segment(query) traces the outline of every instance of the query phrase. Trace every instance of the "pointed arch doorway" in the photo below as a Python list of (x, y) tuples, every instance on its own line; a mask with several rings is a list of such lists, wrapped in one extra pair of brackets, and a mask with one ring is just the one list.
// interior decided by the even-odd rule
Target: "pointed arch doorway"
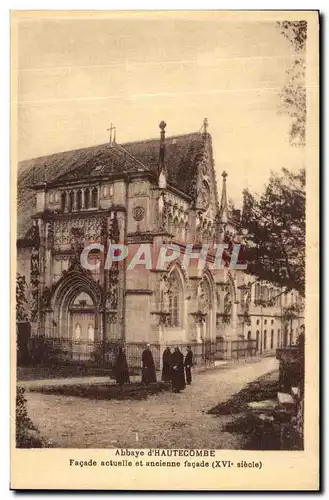
[(100, 312), (101, 296), (100, 287), (84, 272), (80, 269), (72, 269), (66, 273), (58, 283), (51, 299), (52, 313), (50, 320), (53, 336), (62, 339), (63, 354), (64, 360), (68, 357), (73, 360), (88, 361), (93, 360), (99, 353), (96, 352), (99, 341), (99, 333), (101, 329), (101, 316)]

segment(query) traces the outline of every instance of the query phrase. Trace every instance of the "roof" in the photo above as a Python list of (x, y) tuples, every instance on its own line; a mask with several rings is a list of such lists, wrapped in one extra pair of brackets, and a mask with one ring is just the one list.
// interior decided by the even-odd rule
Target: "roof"
[[(160, 139), (146, 140), (126, 143), (112, 146), (108, 143), (100, 145), (58, 153), (20, 162), (18, 166), (17, 208), (17, 238), (24, 237), (30, 224), (30, 217), (35, 212), (36, 200), (36, 192), (30, 188), (33, 183), (59, 181), (64, 183), (100, 175), (106, 176), (112, 173), (128, 172), (142, 170), (157, 174), (158, 170)], [(178, 136), (166, 137), (165, 163), (168, 171), (168, 183), (175, 187), (184, 193), (193, 196), (193, 192), (197, 170), (197, 165), (202, 156), (204, 149), (204, 133), (193, 133)]]

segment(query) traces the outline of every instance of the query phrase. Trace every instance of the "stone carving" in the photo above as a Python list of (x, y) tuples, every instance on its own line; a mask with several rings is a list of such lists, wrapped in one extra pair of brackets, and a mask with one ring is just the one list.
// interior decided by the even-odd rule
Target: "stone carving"
[(84, 241), (90, 243), (99, 241), (100, 236), (101, 232), (102, 223), (102, 219), (98, 218), (80, 218), (69, 221), (63, 221), (61, 220), (55, 221), (54, 228), (54, 244), (55, 250), (60, 250), (62, 246), (70, 245), (72, 241), (72, 233), (71, 231), (74, 226), (75, 229), (79, 228), (83, 231)]
[(208, 184), (205, 182), (203, 182), (199, 193), (199, 202), (198, 204), (202, 210), (207, 210), (210, 204), (210, 193)]
[(117, 217), (117, 212), (114, 212), (113, 217), (111, 220), (109, 237), (110, 237), (112, 243), (119, 243), (120, 239), (120, 232), (119, 225)]
[(230, 315), (232, 311), (232, 297), (230, 291), (229, 291), (225, 294), (224, 301), (224, 314), (226, 315)]
[(108, 289), (107, 291), (106, 304), (106, 308), (113, 311), (118, 309), (118, 292), (119, 274), (119, 270), (115, 268), (114, 268), (109, 271)]
[(161, 298), (160, 299), (161, 305), (161, 309), (165, 311), (168, 311), (169, 307), (169, 297), (172, 292), (171, 291), (171, 283), (168, 277), (167, 272), (162, 278), (161, 280), (160, 289)]
[(48, 308), (50, 305), (51, 295), (51, 290), (46, 286), (45, 286), (41, 299), (41, 307), (44, 308)]
[(48, 222), (47, 227), (48, 231), (47, 232), (47, 249), (52, 249), (54, 244), (54, 225), (52, 221), (50, 222)]
[(134, 219), (139, 222), (140, 221), (144, 219), (145, 215), (145, 211), (144, 207), (140, 206), (135, 206), (133, 209), (132, 214)]
[(72, 227), (71, 232), (71, 247), (73, 255), (72, 255), (70, 259), (70, 262), (71, 266), (73, 263), (79, 262), (80, 264), (80, 259), (81, 253), (83, 249), (83, 240), (84, 234), (82, 229), (78, 227)]
[(105, 217), (103, 217), (101, 223), (101, 244), (106, 245), (107, 243), (108, 237), (108, 233), (107, 218)]
[(207, 280), (204, 278), (200, 283), (198, 293), (199, 291), (198, 298), (198, 308), (200, 312), (206, 313), (208, 312), (211, 305), (211, 292)]

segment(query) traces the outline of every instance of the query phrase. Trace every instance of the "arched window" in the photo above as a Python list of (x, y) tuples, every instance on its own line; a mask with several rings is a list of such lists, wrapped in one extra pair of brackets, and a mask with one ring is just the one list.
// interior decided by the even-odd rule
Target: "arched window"
[(182, 296), (182, 292), (179, 278), (174, 270), (171, 274), (169, 278), (169, 326), (176, 327), (181, 326), (181, 316)]
[(267, 348), (267, 330), (264, 330), (264, 350), (268, 349)]
[(77, 210), (81, 210), (82, 206), (82, 192), (80, 188), (76, 193), (76, 204)]
[(270, 348), (273, 349), (274, 347), (274, 331), (272, 328), (271, 333), (271, 341)]
[(277, 347), (279, 348), (281, 343), (280, 340), (280, 329), (278, 329), (277, 334)]
[(92, 189), (91, 202), (91, 206), (94, 208), (96, 208), (98, 204), (98, 191), (97, 187), (95, 187)]
[(250, 340), (251, 340), (251, 331), (248, 331), (247, 335), (247, 339)]
[(264, 286), (263, 296), (262, 298), (266, 303), (269, 299), (269, 290), (267, 286)]
[(66, 193), (64, 190), (61, 194), (61, 210), (64, 211), (66, 207)]
[(68, 206), (68, 210), (71, 211), (73, 210), (74, 206), (74, 192), (72, 191), (70, 191), (69, 195)]
[(84, 208), (87, 209), (90, 207), (90, 191), (87, 187), (87, 189), (85, 189), (84, 196)]
[(258, 329), (256, 332), (256, 351), (260, 350), (259, 349), (259, 335), (260, 333)]
[(81, 334), (81, 327), (79, 323), (78, 322), (75, 326), (74, 335), (74, 340), (80, 340)]

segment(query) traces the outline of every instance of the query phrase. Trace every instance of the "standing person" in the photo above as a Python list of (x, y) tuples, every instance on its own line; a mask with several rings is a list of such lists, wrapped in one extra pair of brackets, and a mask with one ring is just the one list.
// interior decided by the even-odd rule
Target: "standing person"
[(154, 383), (157, 381), (156, 378), (156, 371), (152, 353), (150, 349), (150, 344), (147, 344), (142, 354), (142, 376), (141, 383), (144, 384), (149, 385), (150, 383)]
[(173, 392), (179, 392), (186, 387), (185, 381), (184, 366), (184, 357), (182, 353), (177, 346), (174, 351), (171, 355), (172, 377), (172, 386)]
[(116, 383), (122, 386), (126, 383), (130, 383), (129, 372), (128, 366), (125, 353), (123, 347), (119, 347), (117, 355), (115, 362), (115, 373)]
[(171, 380), (171, 350), (169, 346), (167, 346), (163, 353), (163, 360), (162, 377), (162, 381), (165, 382), (170, 382)]
[(191, 369), (193, 365), (193, 355), (192, 351), (191, 346), (187, 346), (187, 353), (185, 357), (184, 364), (185, 367), (186, 381), (187, 384), (190, 385), (192, 380), (191, 371)]

